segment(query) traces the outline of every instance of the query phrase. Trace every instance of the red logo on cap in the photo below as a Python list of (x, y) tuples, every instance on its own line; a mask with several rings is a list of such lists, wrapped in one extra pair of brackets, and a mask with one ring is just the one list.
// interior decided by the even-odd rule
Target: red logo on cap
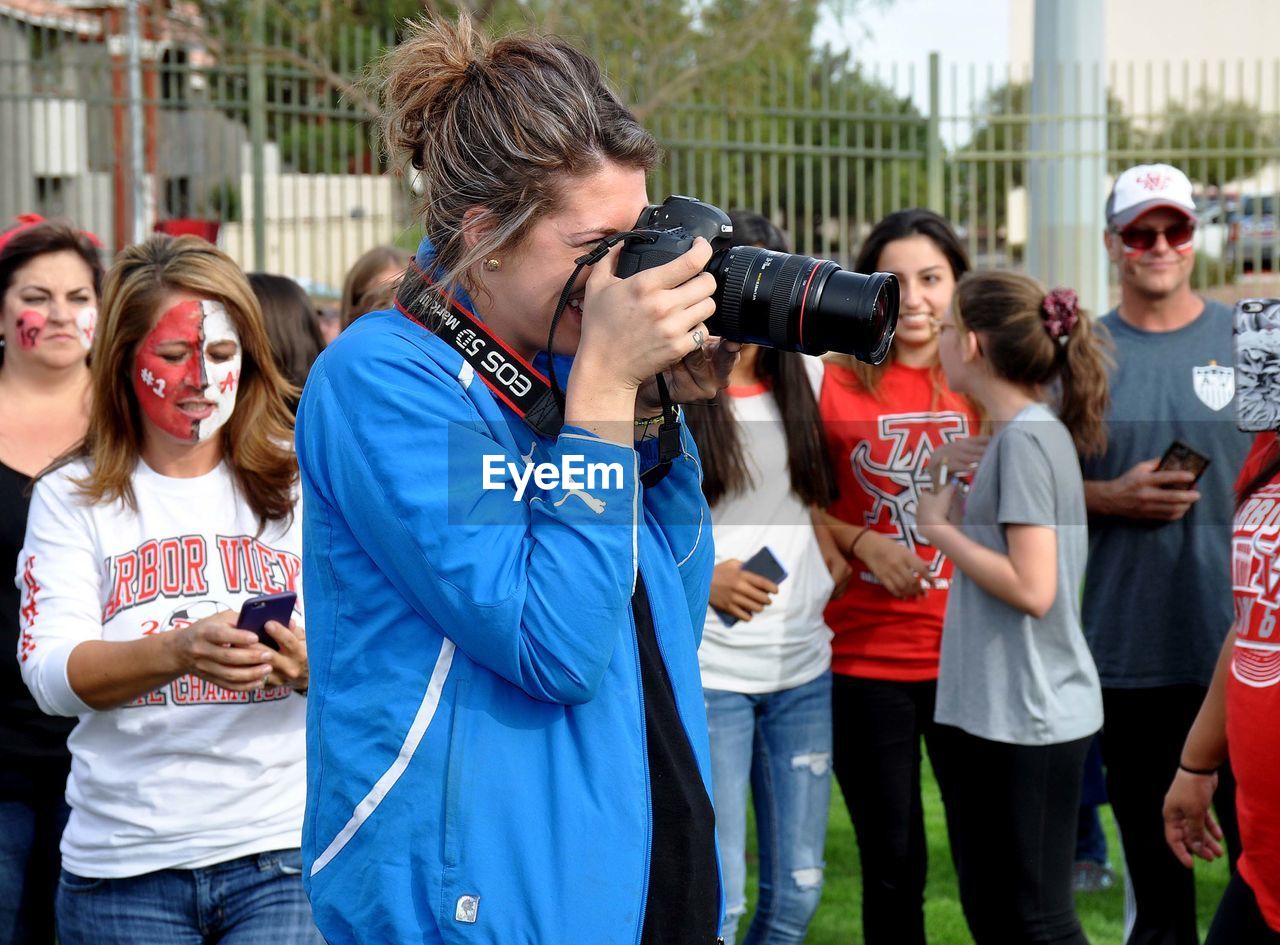
[(1141, 177), (1137, 181), (1138, 185), (1150, 191), (1162, 191), (1169, 185), (1170, 181), (1168, 176), (1162, 173), (1156, 172), (1151, 172)]

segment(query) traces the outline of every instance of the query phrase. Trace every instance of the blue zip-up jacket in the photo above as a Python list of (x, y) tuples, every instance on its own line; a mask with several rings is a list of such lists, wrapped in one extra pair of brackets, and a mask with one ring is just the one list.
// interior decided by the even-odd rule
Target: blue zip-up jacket
[[(693, 439), (682, 429), (683, 453), (654, 488), (640, 484), (640, 471), (656, 462), (655, 442), (634, 450), (568, 427), (555, 439), (539, 438), (483, 384), (449, 345), (395, 310), (363, 316), (324, 352), (310, 373), (298, 415), (297, 448), (304, 487), (304, 558), (310, 679), (307, 734), (308, 797), (303, 836), (304, 876), (317, 924), (329, 943), (500, 943), (504, 945), (637, 945), (645, 909), (651, 830), (645, 725), (632, 597), (637, 567), (643, 575), (676, 706), (710, 794), (706, 722), (696, 654), (707, 604), (713, 560), (710, 525)], [(567, 455), (618, 467), (611, 481), (589, 483), (585, 490), (530, 487), (519, 502), (509, 478), (501, 489), (484, 489), (486, 455), (522, 466), (532, 460), (559, 464)]]

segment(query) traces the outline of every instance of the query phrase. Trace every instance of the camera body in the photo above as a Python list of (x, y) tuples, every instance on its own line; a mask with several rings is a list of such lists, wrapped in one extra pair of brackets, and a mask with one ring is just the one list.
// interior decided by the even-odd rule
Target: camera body
[(624, 278), (672, 261), (690, 250), (699, 235), (710, 241), (714, 254), (704, 269), (716, 278), (716, 313), (706, 322), (710, 331), (727, 339), (816, 355), (835, 349), (871, 364), (881, 363), (889, 351), (896, 327), (899, 297), (897, 279), (887, 272), (864, 275), (844, 270), (835, 262), (748, 246), (734, 246), (731, 217), (718, 207), (686, 196), (670, 196), (662, 204), (646, 207), (624, 244), (617, 265), (617, 275)]

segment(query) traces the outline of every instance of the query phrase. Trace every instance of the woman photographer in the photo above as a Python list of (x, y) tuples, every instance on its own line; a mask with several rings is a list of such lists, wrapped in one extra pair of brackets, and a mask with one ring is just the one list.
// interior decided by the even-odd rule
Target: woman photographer
[(72, 759), (57, 906), (58, 938), (63, 945), (260, 941), (307, 945), (318, 941), (301, 884), (299, 847), (304, 801), (304, 728), (307, 658), (301, 626), (267, 623), (274, 650), (235, 624), (240, 603), (257, 594), (299, 590), (301, 527), (297, 506), (297, 467), (289, 445), (288, 386), (276, 371), (256, 300), (235, 262), (201, 239), (155, 236), (121, 252), (107, 276), (91, 369), (93, 399), (86, 438), (68, 459), (40, 476), (34, 490), (19, 575), (23, 594), (20, 658), (24, 680), (44, 712), (80, 718), (68, 741)]
[[(614, 274), (618, 248), (568, 285), (578, 260), (608, 236), (629, 230), (646, 204), (645, 174), (659, 156), (656, 144), (606, 86), (594, 62), (560, 40), (514, 36), (491, 44), (466, 20), (419, 24), (386, 61), (387, 140), (421, 172), (427, 235), (391, 309), (359, 317), (315, 363), (299, 410), (298, 445), (306, 494), (309, 644), (314, 661), (309, 736), (309, 807), (304, 843), (309, 890), (320, 928), (331, 945), (368, 941), (713, 943), (721, 906), (708, 787), (707, 735), (696, 656), (712, 566), (709, 520), (692, 440), (663, 404), (653, 376), (664, 370), (675, 402), (707, 399), (726, 383), (738, 346), (709, 342), (704, 320), (714, 311), (706, 241), (666, 265), (620, 280)], [(548, 346), (564, 388), (562, 429), (530, 406), (530, 392), (549, 390), (533, 359)]]

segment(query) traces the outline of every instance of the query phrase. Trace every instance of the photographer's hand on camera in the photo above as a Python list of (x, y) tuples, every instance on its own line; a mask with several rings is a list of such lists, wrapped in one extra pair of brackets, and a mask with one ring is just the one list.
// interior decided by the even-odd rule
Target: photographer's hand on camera
[(1192, 487), (1196, 477), (1188, 471), (1157, 471), (1158, 460), (1154, 459), (1138, 463), (1115, 480), (1086, 482), (1086, 501), (1089, 512), (1095, 515), (1115, 516), (1169, 522), (1180, 520), (1200, 497), (1200, 493)]
[(688, 252), (673, 261), (622, 280), (615, 275), (619, 246), (595, 266), (586, 284), (580, 341), (566, 395), (566, 421), (618, 442), (631, 442), (630, 421), (625, 431), (614, 421), (638, 419), (659, 414), (661, 407), (653, 377), (665, 370), (674, 401), (707, 399), (727, 383), (739, 345), (713, 340), (704, 322), (716, 311), (711, 297), (716, 287), (714, 276), (702, 271), (711, 255), (711, 245), (700, 238)]

